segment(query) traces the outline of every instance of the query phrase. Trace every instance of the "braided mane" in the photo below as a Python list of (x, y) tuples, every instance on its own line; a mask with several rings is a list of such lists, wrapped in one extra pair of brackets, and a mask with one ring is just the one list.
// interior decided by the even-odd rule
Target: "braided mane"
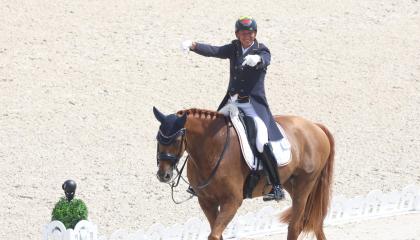
[(202, 109), (192, 108), (191, 109), (181, 110), (177, 112), (177, 115), (182, 115), (185, 113), (190, 116), (191, 116), (202, 119), (210, 119), (221, 118), (225, 117), (224, 115), (216, 111)]

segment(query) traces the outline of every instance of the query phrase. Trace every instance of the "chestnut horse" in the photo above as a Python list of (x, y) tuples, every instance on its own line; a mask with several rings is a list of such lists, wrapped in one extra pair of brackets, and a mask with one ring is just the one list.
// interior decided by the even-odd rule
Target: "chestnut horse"
[[(250, 170), (242, 157), (238, 138), (235, 131), (226, 117), (220, 113), (212, 111), (196, 109), (183, 110), (174, 114), (166, 115), (153, 108), (155, 117), (161, 123), (157, 137), (158, 143), (157, 155), (158, 167), (157, 177), (162, 182), (169, 182), (173, 177), (173, 171), (185, 151), (190, 155), (187, 164), (187, 177), (198, 198), (199, 203), (209, 222), (211, 229), (208, 239), (215, 240), (222, 239), (222, 233), (234, 216), (243, 201), (243, 187)], [(291, 144), (292, 158), (289, 164), (278, 169), (281, 182), (292, 198), (292, 206), (281, 214), (280, 221), (289, 222), (287, 240), (295, 240), (302, 232), (307, 233), (313, 232), (318, 240), (326, 239), (323, 230), (323, 221), (326, 216), (330, 201), (332, 181), (334, 156), (334, 141), (333, 137), (327, 128), (320, 124), (314, 123), (297, 116), (275, 116), (275, 120), (282, 125)], [(266, 187), (266, 179), (261, 177), (252, 194), (254, 198), (261, 196), (269, 191)]]

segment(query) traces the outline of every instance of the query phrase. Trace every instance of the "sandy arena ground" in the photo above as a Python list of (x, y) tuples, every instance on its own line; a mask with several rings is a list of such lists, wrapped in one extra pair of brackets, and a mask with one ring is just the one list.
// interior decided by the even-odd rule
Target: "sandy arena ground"
[[(266, 78), (267, 96), (273, 113), (299, 115), (324, 124), (334, 133), (337, 146), (334, 193), (352, 197), (365, 194), (374, 189), (385, 191), (400, 190), (408, 184), (420, 184), (420, 4), (417, 0), (359, 1), (344, 0), (286, 1), (165, 1), (161, 0), (89, 1), (83, 0), (63, 1), (19, 1), (0, 2), (0, 183), (0, 239), (40, 239), (42, 226), (49, 222), (53, 205), (63, 195), (61, 185), (65, 179), (74, 179), (78, 183), (77, 196), (85, 201), (90, 211), (90, 219), (98, 225), (100, 234), (109, 236), (116, 229), (145, 230), (157, 221), (166, 225), (185, 222), (191, 216), (203, 217), (196, 200), (180, 205), (171, 203), (169, 187), (156, 179), (155, 140), (158, 124), (152, 113), (152, 105), (167, 113), (191, 107), (215, 109), (224, 95), (228, 81), (228, 61), (208, 58), (191, 53), (185, 56), (179, 49), (181, 40), (190, 39), (220, 45), (233, 39), (234, 22), (238, 16), (250, 14), (256, 18), (259, 26), (258, 39), (270, 48), (273, 59)], [(354, 226), (346, 225), (326, 229), (329, 239), (420, 239), (419, 227), (420, 218), (418, 214), (360, 223)], [(244, 202), (239, 214), (258, 210), (267, 204), (257, 199)], [(176, 197), (186, 197), (184, 183)], [(290, 203), (286, 201), (277, 205), (282, 208)]]

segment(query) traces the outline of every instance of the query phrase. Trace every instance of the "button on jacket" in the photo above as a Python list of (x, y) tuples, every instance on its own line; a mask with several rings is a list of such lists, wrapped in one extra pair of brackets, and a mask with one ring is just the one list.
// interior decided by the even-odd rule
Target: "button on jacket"
[[(249, 98), (258, 116), (263, 120), (267, 127), (270, 142), (280, 140), (282, 136), (276, 125), (268, 105), (265, 94), (264, 80), (271, 57), (269, 49), (264, 45), (255, 40), (253, 44), (244, 55), (239, 40), (233, 40), (231, 43), (223, 46), (214, 46), (197, 42), (195, 49), (193, 51), (201, 55), (209, 57), (215, 57), (230, 60), (230, 78), (227, 92), (218, 109), (219, 110), (226, 104), (230, 96), (238, 94), (240, 98)], [(245, 55), (253, 55), (256, 54), (260, 56), (261, 60), (254, 68), (247, 65), (243, 66), (242, 65)]]

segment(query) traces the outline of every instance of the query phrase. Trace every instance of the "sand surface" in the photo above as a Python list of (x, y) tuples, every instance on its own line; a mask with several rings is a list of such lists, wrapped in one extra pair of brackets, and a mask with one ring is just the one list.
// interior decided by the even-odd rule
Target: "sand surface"
[[(191, 216), (203, 217), (196, 199), (181, 205), (172, 204), (169, 187), (156, 179), (155, 140), (158, 124), (152, 113), (152, 105), (167, 113), (191, 107), (215, 109), (224, 95), (228, 81), (228, 61), (208, 58), (191, 53), (185, 56), (179, 49), (180, 42), (186, 38), (221, 46), (233, 39), (234, 22), (238, 16), (250, 14), (257, 19), (259, 30), (257, 38), (271, 49), (272, 59), (266, 79), (267, 96), (273, 113), (299, 115), (324, 124), (334, 133), (337, 146), (334, 192), (350, 198), (377, 189), (383, 191), (400, 190), (408, 184), (420, 184), (420, 4), (417, 0), (359, 1), (220, 1), (142, 1), (136, 0), (114, 1), (88, 1), (84, 0), (62, 1), (20, 1), (0, 2), (0, 183), (0, 239), (40, 239), (42, 225), (48, 223), (53, 206), (62, 195), (61, 184), (67, 179), (74, 179), (78, 183), (77, 196), (85, 201), (90, 211), (90, 219), (98, 225), (100, 234), (108, 235), (119, 228), (145, 229), (158, 222), (168, 225), (183, 223)], [(407, 224), (420, 221), (417, 215), (362, 223), (359, 230), (346, 226), (327, 228), (330, 239), (396, 239), (420, 239), (419, 231), (405, 235)], [(244, 202), (239, 214), (258, 210), (268, 204), (257, 199)], [(183, 184), (177, 197), (185, 197)], [(386, 227), (388, 222), (398, 223), (397, 227)], [(378, 224), (380, 232), (368, 226)], [(277, 205), (282, 208), (290, 203), (286, 201)]]

